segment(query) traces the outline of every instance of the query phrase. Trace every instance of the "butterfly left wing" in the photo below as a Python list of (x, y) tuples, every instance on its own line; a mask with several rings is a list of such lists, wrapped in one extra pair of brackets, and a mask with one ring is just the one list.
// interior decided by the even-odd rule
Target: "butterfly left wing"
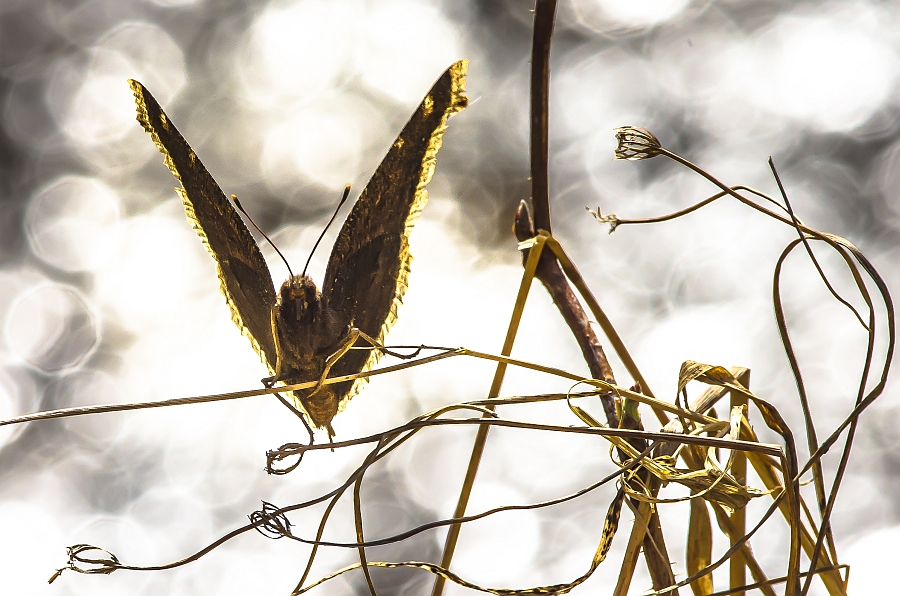
[(148, 90), (140, 82), (129, 80), (137, 104), (138, 120), (149, 134), (165, 158), (165, 163), (183, 187), (177, 189), (182, 198), (187, 217), (216, 262), (221, 291), (230, 307), (233, 321), (251, 343), (271, 372), (276, 368), (276, 353), (271, 324), (271, 310), (277, 299), (269, 270), (258, 246), (246, 226), (212, 177)]
[[(387, 332), (396, 320), (398, 307), (406, 290), (411, 260), (408, 239), (413, 226), (428, 199), (426, 187), (434, 172), (436, 158), (449, 117), (466, 107), (465, 76), (468, 62), (464, 60), (452, 65), (436, 82), (401, 132), (355, 204), (338, 235), (327, 268), (322, 293), (328, 307), (351, 316), (354, 326), (382, 343)], [(350, 350), (331, 369), (331, 376), (353, 374), (370, 369), (382, 355), (379, 351)], [(339, 412), (348, 400), (360, 390), (365, 379), (335, 385)]]

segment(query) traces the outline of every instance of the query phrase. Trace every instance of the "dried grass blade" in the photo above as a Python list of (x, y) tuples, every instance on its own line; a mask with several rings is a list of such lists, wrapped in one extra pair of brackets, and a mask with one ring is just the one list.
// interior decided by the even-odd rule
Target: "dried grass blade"
[[(748, 400), (747, 396), (739, 392), (730, 391), (730, 402), (732, 410), (732, 426), (730, 435), (732, 439), (740, 439), (742, 424), (746, 419)], [(729, 567), (730, 587), (737, 588), (746, 584), (746, 573), (747, 561), (745, 555), (745, 550), (749, 550), (749, 545), (747, 549), (738, 550), (731, 559)], [(740, 485), (747, 485), (747, 458), (744, 452), (733, 452), (731, 468), (731, 474)], [(746, 512), (743, 508), (732, 512), (729, 520), (733, 526), (733, 530), (729, 535), (732, 546), (736, 544), (738, 538), (746, 533)], [(750, 370), (745, 368), (741, 375), (735, 377), (742, 385), (749, 388), (750, 376)], [(744, 592), (737, 592), (738, 596), (744, 596)]]
[[(712, 544), (713, 540), (711, 524), (708, 510), (705, 502), (701, 499), (691, 499), (690, 504), (690, 512), (686, 553), (688, 573), (693, 576), (711, 564), (712, 560)], [(712, 574), (708, 573), (699, 577), (689, 585), (696, 596), (706, 596), (712, 593), (714, 589)]]
[(365, 550), (365, 542), (363, 524), (362, 509), (360, 495), (363, 476), (361, 473), (354, 484), (353, 502), (354, 512), (354, 521), (357, 541), (360, 545), (358, 549), (360, 565), (363, 570), (366, 582), (371, 596), (377, 596), (376, 590), (370, 573)]
[(641, 521), (648, 519), (651, 511), (649, 503), (642, 502), (636, 507), (631, 506), (635, 516), (634, 522), (620, 570), (613, 596), (627, 596), (644, 540), (647, 528), (646, 523)]
[[(756, 582), (762, 582), (763, 585), (759, 588), (765, 596), (776, 596), (775, 592), (766, 582), (768, 578), (755, 557), (748, 541), (740, 543), (732, 558), (738, 554), (742, 557)], [(717, 520), (717, 525), (729, 539), (733, 547), (738, 545), (738, 543), (745, 534), (744, 530), (739, 531), (733, 524), (731, 519), (728, 514), (722, 507), (715, 503), (710, 503)]]
[[(537, 239), (529, 254), (525, 266), (501, 354), (507, 358), (511, 353), (528, 295), (539, 261), (545, 240)], [(465, 476), (454, 512), (454, 519), (464, 516), (484, 450), (489, 429), (486, 424), (478, 429)], [(449, 529), (441, 559), (441, 567), (449, 569), (462, 526), (453, 524)], [(495, 398), (499, 396), (507, 364), (506, 362), (498, 361), (488, 398)], [(439, 596), (443, 593), (444, 578), (440, 576), (436, 579), (432, 592), (432, 596)]]

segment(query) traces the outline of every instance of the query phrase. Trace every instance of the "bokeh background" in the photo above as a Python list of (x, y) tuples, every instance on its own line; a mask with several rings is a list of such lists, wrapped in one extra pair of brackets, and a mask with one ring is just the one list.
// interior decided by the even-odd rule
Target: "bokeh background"
[[(532, 5), (526, 0), (413, 1), (1, 0), (0, 22), (0, 418), (67, 406), (171, 398), (257, 387), (265, 370), (229, 318), (210, 259), (187, 223), (160, 154), (137, 123), (127, 78), (139, 79), (152, 91), (226, 192), (235, 194), (299, 269), (347, 182), (356, 196), (431, 83), (456, 59), (468, 58), (470, 107), (450, 122), (425, 212), (413, 235), (414, 272), (391, 343), (448, 345), (498, 352), (522, 270), (509, 227), (517, 201), (528, 197), (527, 97)], [(726, 199), (677, 222), (609, 231), (585, 212), (585, 205), (628, 218), (666, 213), (713, 194), (713, 186), (668, 161), (614, 162), (614, 126), (637, 124), (729, 184), (745, 184), (777, 194), (765, 159), (772, 154), (800, 217), (813, 227), (845, 236), (864, 250), (896, 290), (900, 241), (900, 27), (900, 3), (893, 1), (811, 2), (666, 0), (561, 0), (552, 55), (551, 174), (554, 232), (578, 264), (659, 396), (672, 400), (679, 366), (684, 359), (751, 367), (754, 391), (778, 405), (798, 431), (802, 424), (795, 391), (771, 312), (771, 270), (793, 231)], [(88, 576), (67, 572), (49, 588), (46, 579), (65, 562), (65, 546), (85, 542), (108, 549), (129, 565), (162, 564), (188, 555), (246, 520), (262, 499), (282, 506), (325, 493), (344, 479), (365, 451), (316, 452), (289, 476), (266, 477), (264, 451), (306, 437), (297, 419), (269, 397), (39, 423), (0, 429), (0, 574), (3, 594), (288, 594), (300, 576), (307, 548), (251, 533), (231, 541), (198, 562), (172, 571)], [(607, 488), (555, 509), (498, 515), (464, 528), (454, 570), (473, 581), (503, 588), (570, 581), (588, 567), (613, 489)], [(895, 545), (900, 536), (900, 406), (894, 383), (865, 416), (833, 520), (842, 562), (852, 563), (851, 594), (861, 595), (892, 585)], [(787, 313), (823, 437), (852, 405), (865, 343), (856, 320), (832, 301), (807, 261), (796, 255), (784, 270)], [(613, 470), (603, 440), (499, 430), (491, 434), (470, 510), (563, 496)], [(452, 513), (474, 430), (427, 432), (368, 473), (366, 532), (375, 538)], [(376, 432), (443, 404), (485, 396), (492, 371), (490, 365), (456, 360), (376, 379), (333, 423), (340, 439)], [(536, 287), (513, 355), (587, 374), (576, 346), (542, 289)], [(430, 532), (402, 544), (373, 551), (369, 558), (438, 560), (444, 532)], [(783, 570), (787, 532), (775, 518), (754, 545), (772, 577)], [(577, 593), (611, 592), (631, 519), (626, 514), (608, 562)], [(377, 575), (383, 594), (427, 594), (433, 578), (420, 571)], [(686, 509), (672, 504), (663, 513), (672, 557), (682, 575)], [(567, 382), (511, 371), (504, 394), (567, 390)], [(562, 405), (506, 408), (504, 415), (563, 424), (578, 423)], [(358, 572), (316, 589), (322, 595), (367, 593)], [(354, 562), (355, 552), (323, 549), (314, 577)], [(349, 505), (338, 508), (326, 537), (353, 540)], [(837, 287), (849, 295), (852, 281), (831, 256), (821, 256)], [(296, 533), (311, 537), (318, 511), (292, 516)], [(310, 266), (314, 277), (322, 279), (333, 229)], [(286, 276), (285, 267), (265, 246), (276, 284)], [(631, 592), (650, 587), (641, 564)]]

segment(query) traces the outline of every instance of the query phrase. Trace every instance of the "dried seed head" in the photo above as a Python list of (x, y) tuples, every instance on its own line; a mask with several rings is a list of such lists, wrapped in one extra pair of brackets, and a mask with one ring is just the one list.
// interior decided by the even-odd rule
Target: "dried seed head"
[(255, 529), (268, 538), (277, 539), (287, 536), (292, 536), (291, 523), (284, 513), (278, 513), (279, 507), (262, 500), (262, 509), (254, 512), (249, 516), (251, 523), (256, 524)]
[(615, 151), (615, 159), (634, 160), (640, 160), (647, 159), (657, 156), (661, 151), (661, 145), (658, 139), (650, 132), (642, 128), (634, 126), (628, 126), (615, 129), (618, 145)]
[(56, 570), (47, 583), (54, 581), (67, 569), (86, 574), (110, 574), (120, 568), (121, 564), (115, 555), (103, 549), (85, 544), (78, 544), (67, 548), (69, 559), (66, 566)]
[(606, 223), (610, 225), (609, 233), (611, 234), (618, 226), (620, 222), (618, 218), (615, 214), (611, 214), (603, 215), (599, 206), (596, 211), (591, 210), (590, 208), (586, 207), (587, 211), (596, 218), (599, 223)]

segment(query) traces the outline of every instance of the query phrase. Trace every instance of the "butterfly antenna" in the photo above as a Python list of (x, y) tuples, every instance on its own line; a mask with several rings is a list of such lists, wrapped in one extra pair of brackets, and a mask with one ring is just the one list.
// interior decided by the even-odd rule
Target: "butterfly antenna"
[(317, 240), (308, 258), (303, 271), (303, 275), (305, 275), (309, 264), (310, 264), (312, 257), (328, 229), (335, 219), (340, 209), (347, 200), (351, 187), (348, 183), (345, 188), (341, 199), (336, 209)]
[(267, 235), (259, 227), (243, 207), (236, 195), (232, 194), (231, 196), (232, 200), (238, 209), (247, 219), (252, 225), (268, 242), (282, 259), (288, 270), (291, 279), (293, 279), (293, 274), (290, 266), (287, 260), (283, 254)]

